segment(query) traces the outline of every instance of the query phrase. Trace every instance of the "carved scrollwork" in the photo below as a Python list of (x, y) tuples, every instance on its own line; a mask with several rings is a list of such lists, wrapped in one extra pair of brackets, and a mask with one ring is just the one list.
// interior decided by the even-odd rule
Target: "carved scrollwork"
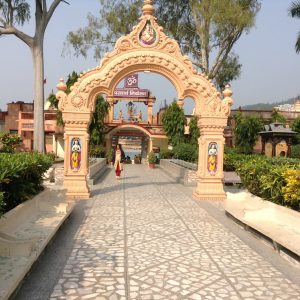
[(67, 103), (67, 94), (65, 92), (61, 91), (58, 91), (56, 95), (56, 99), (59, 101), (58, 106), (59, 110), (63, 111), (64, 110)]

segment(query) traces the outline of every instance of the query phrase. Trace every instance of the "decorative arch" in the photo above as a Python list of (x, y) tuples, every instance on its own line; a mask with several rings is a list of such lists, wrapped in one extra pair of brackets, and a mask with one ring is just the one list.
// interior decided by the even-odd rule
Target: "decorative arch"
[[(223, 100), (211, 80), (196, 70), (187, 56), (182, 55), (180, 48), (177, 42), (164, 34), (163, 28), (158, 25), (154, 16), (154, 8), (151, 0), (144, 0), (143, 15), (138, 24), (129, 35), (121, 37), (117, 42), (113, 51), (105, 55), (99, 66), (82, 74), (72, 88), (69, 95), (65, 94), (66, 86), (62, 80), (58, 85), (58, 92), (56, 96), (59, 101), (59, 108), (62, 112), (65, 123), (65, 176), (64, 185), (67, 190), (67, 195), (81, 198), (89, 196), (89, 190), (86, 182), (88, 153), (88, 142), (89, 138), (87, 130), (95, 104), (96, 95), (101, 93), (108, 95), (108, 101), (112, 101), (113, 92), (120, 80), (131, 73), (147, 70), (160, 74), (170, 80), (176, 88), (178, 95), (178, 104), (181, 108), (185, 97), (192, 97), (195, 102), (195, 114), (198, 118), (198, 126), (201, 132), (199, 140), (198, 183), (194, 195), (200, 199), (225, 199), (226, 195), (223, 188), (223, 158), (224, 142), (223, 131), (227, 123), (227, 119), (230, 113), (230, 108), (233, 102), (231, 98), (232, 92), (227, 88), (223, 93)], [(72, 154), (71, 141), (77, 137), (82, 143), (80, 168), (75, 171), (71, 168), (72, 164), (71, 158)], [(211, 147), (216, 147), (215, 151), (211, 151)]]
[(148, 131), (144, 128), (140, 126), (132, 124), (124, 124), (122, 125), (121, 125), (111, 130), (108, 134), (110, 136), (111, 136), (115, 133), (122, 129), (135, 129), (140, 131), (144, 133), (145, 133), (146, 136), (151, 137), (155, 137), (155, 135), (153, 135)]

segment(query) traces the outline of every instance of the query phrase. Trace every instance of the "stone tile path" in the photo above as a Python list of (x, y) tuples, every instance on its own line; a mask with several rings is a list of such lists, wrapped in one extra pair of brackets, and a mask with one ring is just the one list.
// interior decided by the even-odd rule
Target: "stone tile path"
[(123, 180), (117, 181), (112, 171), (105, 180), (94, 188), (93, 204), (86, 219), (77, 233), (71, 254), (58, 279), (50, 299), (107, 299), (111, 300), (144, 299), (212, 299), (263, 299), (300, 299), (300, 284), (293, 283), (283, 274), (231, 232), (213, 218), (183, 191), (180, 185), (171, 182), (167, 176), (158, 169), (153, 170), (141, 165), (126, 166)]

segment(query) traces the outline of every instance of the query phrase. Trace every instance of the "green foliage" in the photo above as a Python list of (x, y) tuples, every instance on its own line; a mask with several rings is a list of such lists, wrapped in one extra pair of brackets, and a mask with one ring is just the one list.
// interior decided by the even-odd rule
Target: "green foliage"
[(300, 117), (297, 117), (291, 124), (291, 126), (292, 130), (296, 132), (296, 138), (295, 136), (296, 143), (300, 144)]
[(173, 155), (173, 151), (169, 150), (161, 150), (160, 153), (160, 158), (163, 159), (168, 159), (172, 158), (174, 154)]
[[(181, 47), (183, 52), (193, 59), (194, 65), (207, 75), (212, 79), (219, 73), (224, 71), (226, 75), (223, 76), (227, 81), (238, 77), (240, 72), (240, 66), (237, 61), (237, 58), (232, 60), (230, 54), (234, 44), (244, 32), (248, 32), (255, 22), (255, 18), (260, 8), (260, 0), (175, 0), (171, 1), (167, 0), (156, 0), (156, 11), (155, 15), (158, 19), (158, 23), (164, 27), (166, 32), (176, 40)], [(120, 36), (128, 34), (136, 24), (141, 14), (141, 9), (143, 4), (143, 0), (120, 0), (110, 1), (100, 0), (101, 6), (100, 19), (90, 14), (88, 16), (88, 25), (75, 32), (70, 32), (67, 38), (66, 46), (73, 46), (76, 55), (80, 55), (87, 56), (87, 52), (94, 47), (94, 57), (99, 58), (112, 47)], [(212, 60), (212, 53), (214, 53), (215, 61)], [(208, 62), (212, 62), (210, 68)]]
[(300, 173), (300, 164), (298, 159), (291, 159), (275, 157), (276, 158), (270, 158), (260, 155), (245, 155), (232, 152), (225, 154), (224, 163), (224, 171), (236, 171), (241, 178), (242, 184), (253, 194), (275, 203), (289, 207), (300, 211), (300, 183), (299, 179)]
[(198, 157), (198, 145), (194, 145), (186, 143), (180, 143), (173, 147), (174, 158), (179, 159), (190, 162), (194, 162), (197, 161)]
[(8, 153), (12, 153), (15, 152), (17, 146), (21, 144), (22, 143), (22, 139), (18, 135), (6, 133), (0, 133), (0, 152)]
[(274, 123), (281, 123), (285, 124), (287, 120), (286, 119), (280, 112), (279, 114), (279, 111), (275, 109), (272, 110), (271, 118), (271, 122)]
[(225, 148), (224, 158), (223, 167), (224, 171), (235, 171), (238, 164), (242, 163), (242, 162), (245, 157), (245, 155), (238, 153), (232, 150), (230, 149), (232, 148)]
[(4, 194), (4, 210), (7, 211), (28, 199), (33, 195), (37, 194), (42, 188), (42, 174), (53, 164), (53, 156), (45, 155), (33, 152), (34, 153), (15, 153), (17, 154), (0, 153), (0, 167), (1, 171), (0, 178), (0, 189)]
[[(62, 112), (59, 110), (58, 109), (59, 100), (57, 100), (55, 94), (51, 93), (50, 93), (47, 99), (47, 102), (48, 100), (53, 108), (57, 109), (56, 118), (56, 124), (59, 126), (64, 126), (64, 122), (62, 116)], [(68, 94), (71, 92), (71, 88), (75, 83), (78, 80), (79, 76), (74, 70), (72, 73), (68, 75), (68, 78), (66, 83), (67, 87), (66, 93)]]
[(239, 78), (241, 74), (242, 65), (239, 62), (239, 56), (233, 53), (231, 53), (224, 61), (220, 68), (220, 69), (215, 78), (217, 86), (218, 86), (221, 91), (225, 88), (226, 84), (230, 82)]
[(170, 144), (174, 146), (178, 144), (183, 143), (185, 139), (184, 134), (185, 117), (183, 109), (179, 108), (176, 101), (173, 101), (171, 105), (169, 105), (163, 115), (162, 120), (164, 130), (169, 140)]
[[(294, 2), (293, 1), (289, 9), (289, 13), (291, 17), (293, 17), (300, 18), (300, 1)], [(295, 46), (296, 52), (299, 53), (300, 51), (300, 33), (298, 33), (298, 34)]]
[[(58, 109), (58, 105), (59, 101), (57, 100), (55, 95), (52, 93), (48, 96), (47, 101), (49, 101), (51, 105), (51, 106), (55, 108), (56, 109)], [(57, 110), (56, 115), (56, 124), (59, 126), (63, 126), (64, 124), (62, 116), (62, 112), (59, 110)]]
[(189, 136), (190, 138), (189, 142), (194, 145), (197, 145), (198, 147), (198, 139), (200, 136), (200, 131), (197, 125), (197, 118), (195, 117), (193, 117), (190, 122), (189, 124), (190, 132)]
[(94, 146), (103, 144), (104, 142), (105, 135), (104, 134), (104, 120), (109, 110), (109, 105), (102, 96), (97, 96), (96, 101), (95, 110), (92, 116), (92, 118), (91, 123), (89, 127), (90, 141), (90, 146)]
[(74, 70), (72, 73), (68, 75), (68, 78), (66, 82), (67, 88), (66, 92), (68, 95), (71, 91), (71, 88), (77, 81), (79, 77), (79, 76)]
[(240, 112), (236, 114), (235, 113), (234, 117), (236, 125), (234, 129), (235, 143), (235, 145), (239, 152), (248, 154), (253, 152), (253, 148), (257, 140), (259, 135), (259, 131), (262, 130), (263, 125), (260, 119), (254, 116), (251, 116), (243, 117), (241, 113)]
[(106, 157), (108, 162), (111, 162), (112, 161), (113, 153), (113, 149), (112, 148), (108, 150), (105, 154)]
[(296, 170), (290, 169), (286, 170), (283, 172), (283, 176), (285, 179), (286, 185), (282, 188), (284, 200), (286, 204), (296, 210), (300, 211), (300, 168)]
[(292, 145), (291, 152), (291, 158), (296, 158), (300, 159), (300, 144), (296, 144), (298, 145)]
[[(7, 21), (5, 22), (11, 25), (14, 25), (14, 23), (18, 25), (24, 25), (25, 22), (30, 20), (30, 5), (24, 0), (13, 1), (13, 5), (10, 1), (4, 0), (0, 0), (0, 16), (4, 18), (2, 19)], [(13, 9), (10, 8), (13, 7)]]
[(89, 148), (89, 156), (92, 157), (104, 157), (105, 155), (105, 147), (104, 149), (103, 145), (91, 145)]
[(148, 163), (151, 164), (155, 164), (157, 160), (154, 152), (152, 150), (150, 153), (149, 151), (148, 158)]

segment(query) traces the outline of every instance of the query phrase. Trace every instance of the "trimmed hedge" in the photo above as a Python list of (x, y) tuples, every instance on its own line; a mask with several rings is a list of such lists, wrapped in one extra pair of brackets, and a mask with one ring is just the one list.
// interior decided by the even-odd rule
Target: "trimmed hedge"
[(242, 184), (253, 194), (278, 204), (300, 211), (300, 160), (275, 157), (277, 158), (270, 158), (260, 155), (244, 155), (232, 153), (226, 153), (224, 161), (224, 170), (229, 171), (235, 170), (241, 178)]
[[(0, 188), (3, 198), (3, 212), (6, 212), (28, 199), (42, 190), (42, 179), (43, 173), (53, 164), (53, 155), (45, 155), (32, 152), (34, 153), (17, 153), (13, 154), (7, 153), (0, 153), (0, 167), (1, 171), (0, 178)], [(1, 203), (1, 194), (0, 196), (0, 205)]]
[(173, 158), (179, 159), (190, 162), (194, 162), (197, 160), (198, 156), (198, 145), (194, 145), (186, 143), (181, 143), (173, 147)]
[(174, 155), (172, 151), (170, 150), (161, 150), (160, 153), (160, 158), (163, 159), (171, 159), (173, 156)]

